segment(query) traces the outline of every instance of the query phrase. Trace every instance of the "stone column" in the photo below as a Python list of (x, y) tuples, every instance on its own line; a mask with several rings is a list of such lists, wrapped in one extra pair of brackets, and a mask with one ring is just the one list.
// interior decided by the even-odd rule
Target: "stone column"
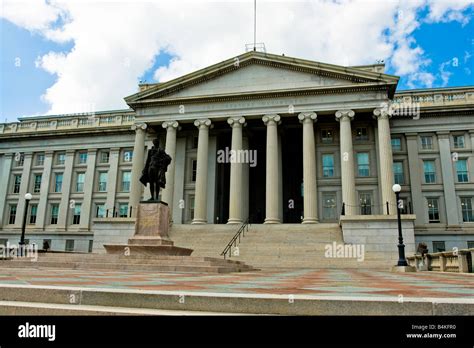
[(407, 148), (408, 158), (409, 172), (410, 184), (411, 198), (413, 209), (413, 213), (416, 215), (415, 226), (419, 226), (425, 224), (425, 201), (422, 192), (422, 187), (420, 170), (423, 171), (423, 169), (418, 152), (418, 133), (406, 133)]
[(25, 194), (28, 193), (29, 188), (31, 168), (32, 163), (32, 159), (33, 153), (25, 153), (24, 156), (23, 170), (22, 172), (20, 188), (18, 205), (17, 206), (17, 211), (15, 223), (15, 227), (21, 228), (23, 216), (25, 208)]
[(46, 151), (45, 154), (44, 164), (41, 183), (40, 196), (38, 206), (37, 216), (36, 223), (36, 227), (44, 229), (45, 225), (47, 208), (48, 198), (49, 190), (50, 192), (51, 175), (54, 151)]
[(313, 124), (317, 119), (316, 113), (312, 112), (308, 112), (306, 113), (299, 113), (298, 118), (303, 125), (303, 180), (304, 202), (304, 214), (303, 223), (314, 223), (318, 222), (317, 195), (317, 186), (316, 179), (317, 175), (316, 168), (316, 161), (315, 140)]
[(230, 174), (230, 188), (229, 211), (229, 217), (228, 224), (235, 224), (242, 223), (242, 185), (243, 181), (242, 172), (242, 164), (238, 155), (243, 148), (242, 128), (245, 123), (245, 117), (230, 117), (227, 121), (232, 128), (232, 139), (231, 150), (233, 154), (232, 158)]
[(59, 207), (59, 212), (58, 221), (56, 229), (62, 230), (66, 230), (68, 214), (70, 216), (71, 205), (69, 200), (70, 196), (71, 185), (75, 151), (73, 150), (68, 150), (66, 152), (65, 167), (64, 165), (63, 180), (61, 190), (61, 199)]
[(10, 180), (11, 175), (10, 173), (12, 165), (13, 157), (13, 153), (4, 154), (2, 165), (0, 168), (0, 177), (3, 178), (3, 183), (0, 187), (0, 230), (4, 224), (5, 208), (6, 203), (6, 199), (8, 192), (8, 190), (11, 186)]
[(83, 200), (81, 208), (81, 215), (79, 228), (82, 230), (89, 230), (89, 228), (91, 217), (95, 217), (96, 212), (92, 210), (92, 199), (94, 187), (95, 179), (94, 181), (95, 175), (96, 161), (97, 153), (97, 149), (89, 149), (87, 159), (87, 167), (85, 175)]
[(209, 138), (209, 128), (212, 122), (208, 119), (199, 119), (194, 122), (194, 124), (199, 130), (197, 157), (197, 171), (196, 175), (195, 198), (194, 218), (191, 224), (203, 224), (207, 223), (207, 186), (208, 164)]
[(386, 202), (389, 202), (390, 215), (396, 214), (396, 198), (392, 188), (394, 182), (393, 165), (393, 160), (391, 143), (389, 119), (390, 116), (386, 110), (382, 109), (375, 109), (373, 112), (374, 116), (377, 120), (378, 136), (378, 157), (380, 169), (380, 180), (381, 188), (380, 186), (384, 214), (387, 214), (386, 207)]
[(342, 200), (345, 205), (345, 215), (356, 215), (355, 173), (354, 170), (354, 158), (352, 140), (351, 121), (354, 117), (355, 114), (353, 110), (340, 110), (336, 112), (336, 120), (340, 122), (340, 145), (341, 167)]
[(443, 182), (443, 187), (447, 220), (448, 228), (459, 227), (458, 205), (455, 187), (454, 173), (454, 167), (455, 163), (452, 156), (450, 146), (450, 140), (449, 131), (444, 132), (437, 132), (440, 155), (441, 167)]
[(278, 186), (280, 174), (278, 170), (278, 138), (277, 127), (281, 119), (279, 115), (275, 114), (265, 115), (262, 119), (267, 127), (266, 158), (266, 217), (264, 223), (268, 224), (275, 223), (280, 223), (279, 214), (279, 188)]
[(167, 130), (166, 139), (165, 152), (172, 158), (171, 162), (166, 173), (166, 186), (162, 193), (162, 200), (169, 204), (170, 213), (172, 214), (174, 206), (173, 203), (174, 185), (176, 158), (176, 153), (177, 131), (179, 124), (177, 121), (166, 121), (162, 123), (162, 127)]
[(131, 186), (129, 202), (129, 207), (132, 208), (132, 216), (135, 216), (136, 211), (142, 195), (142, 185), (139, 179), (144, 166), (145, 158), (145, 138), (147, 125), (144, 123), (140, 124), (132, 125), (132, 130), (136, 130), (136, 133), (133, 154), (132, 170), (131, 175)]
[(110, 151), (109, 168), (107, 180), (107, 191), (106, 208), (109, 212), (108, 216), (113, 216), (117, 187), (118, 184), (120, 191), (122, 183), (118, 171), (120, 155), (120, 148), (111, 148)]

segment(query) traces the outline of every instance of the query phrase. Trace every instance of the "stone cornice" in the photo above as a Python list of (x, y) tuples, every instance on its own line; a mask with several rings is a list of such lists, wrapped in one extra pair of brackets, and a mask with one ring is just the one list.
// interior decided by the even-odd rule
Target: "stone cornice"
[(340, 94), (356, 92), (365, 92), (380, 91), (387, 92), (387, 85), (370, 83), (368, 84), (351, 85), (341, 86), (335, 86), (291, 89), (236, 93), (228, 94), (191, 97), (185, 97), (169, 99), (152, 99), (134, 102), (133, 103), (134, 107), (156, 106), (177, 105), (181, 105), (193, 103), (202, 103), (223, 102), (239, 100), (248, 100), (270, 98), (277, 98), (297, 96), (323, 95), (332, 94)]

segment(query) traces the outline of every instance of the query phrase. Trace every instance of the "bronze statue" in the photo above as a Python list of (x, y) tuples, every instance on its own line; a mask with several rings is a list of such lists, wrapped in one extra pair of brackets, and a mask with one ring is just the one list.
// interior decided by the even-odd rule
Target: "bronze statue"
[(151, 197), (148, 201), (157, 201), (159, 196), (160, 188), (165, 188), (166, 182), (166, 173), (168, 165), (171, 163), (171, 158), (163, 149), (159, 147), (159, 140), (154, 138), (153, 142), (153, 146), (148, 152), (146, 163), (139, 181), (144, 185), (150, 184), (150, 189)]

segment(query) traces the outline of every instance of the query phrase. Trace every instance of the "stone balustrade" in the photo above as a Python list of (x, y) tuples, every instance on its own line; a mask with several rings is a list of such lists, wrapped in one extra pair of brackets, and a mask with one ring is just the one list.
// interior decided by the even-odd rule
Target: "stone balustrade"
[(425, 254), (423, 257), (418, 254), (407, 258), (409, 265), (417, 268), (417, 270), (424, 271), (454, 272), (467, 273), (472, 273), (473, 271), (472, 261), (474, 256), (474, 247), (469, 249), (465, 249), (454, 251), (431, 253)]
[(23, 120), (19, 122), (4, 123), (0, 123), (0, 134), (22, 133), (35, 132), (46, 132), (54, 130), (63, 130), (83, 128), (94, 128), (129, 125), (133, 124), (135, 119), (135, 115), (129, 113), (127, 114), (100, 115), (98, 114), (79, 114), (75, 115), (54, 117), (38, 120), (39, 119)]
[(474, 93), (471, 89), (470, 91), (437, 91), (429, 92), (421, 91), (417, 92), (415, 91), (411, 91), (396, 93), (394, 99), (394, 103), (407, 103), (405, 104), (418, 103), (422, 107), (429, 106), (452, 105), (457, 105), (474, 104)]

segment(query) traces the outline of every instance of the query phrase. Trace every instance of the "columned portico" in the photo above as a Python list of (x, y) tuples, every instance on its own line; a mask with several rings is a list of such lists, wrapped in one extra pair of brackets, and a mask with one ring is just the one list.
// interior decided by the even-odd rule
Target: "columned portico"
[(266, 153), (266, 207), (265, 224), (280, 223), (279, 212), (279, 204), (280, 200), (279, 195), (279, 178), (280, 174), (278, 168), (278, 136), (277, 127), (281, 119), (279, 115), (275, 114), (265, 115), (262, 119), (267, 128)]
[(140, 124), (132, 125), (132, 130), (136, 131), (134, 147), (133, 154), (132, 171), (131, 176), (133, 179), (131, 182), (131, 186), (129, 204), (130, 209), (132, 209), (132, 215), (135, 216), (136, 209), (140, 201), (142, 194), (142, 183), (138, 180), (144, 165), (145, 153), (145, 138), (147, 125), (144, 123)]
[(230, 180), (229, 218), (228, 224), (237, 224), (242, 222), (242, 198), (243, 189), (242, 185), (243, 181), (242, 173), (243, 165), (240, 161), (239, 150), (240, 152), (243, 148), (242, 128), (245, 123), (245, 117), (230, 117), (227, 121), (232, 128), (232, 142), (231, 149), (234, 156), (234, 161), (231, 161)]
[(298, 118), (303, 125), (303, 172), (304, 214), (303, 223), (314, 223), (318, 222), (317, 210), (317, 187), (316, 178), (317, 174), (316, 169), (316, 163), (315, 140), (313, 124), (316, 121), (317, 117), (316, 113), (312, 112), (306, 113), (299, 113)]
[(170, 209), (171, 215), (174, 207), (173, 203), (175, 170), (176, 154), (177, 130), (180, 124), (176, 121), (167, 121), (162, 123), (162, 127), (166, 129), (166, 140), (165, 151), (172, 159), (170, 164), (166, 173), (166, 186), (162, 192), (162, 200), (168, 204)]
[(340, 110), (336, 112), (336, 120), (338, 120), (340, 124), (340, 146), (341, 168), (342, 201), (345, 205), (345, 215), (354, 215), (356, 212), (355, 208), (356, 204), (355, 181), (354, 160), (352, 139), (351, 122), (355, 114), (353, 110)]
[(197, 156), (197, 165), (195, 193), (195, 201), (194, 216), (192, 224), (203, 224), (207, 223), (207, 186), (209, 141), (209, 128), (212, 122), (208, 119), (199, 119), (195, 120), (194, 124), (199, 130)]
[(396, 201), (395, 196), (392, 190), (393, 180), (394, 182), (393, 169), (393, 160), (391, 142), (389, 120), (390, 116), (386, 110), (382, 109), (375, 109), (373, 112), (374, 116), (377, 120), (378, 130), (379, 154), (380, 172), (380, 180), (381, 186), (380, 188), (382, 196), (382, 201), (384, 208), (384, 214), (387, 214), (385, 205), (388, 201), (390, 209), (389, 213), (394, 214), (396, 210)]

